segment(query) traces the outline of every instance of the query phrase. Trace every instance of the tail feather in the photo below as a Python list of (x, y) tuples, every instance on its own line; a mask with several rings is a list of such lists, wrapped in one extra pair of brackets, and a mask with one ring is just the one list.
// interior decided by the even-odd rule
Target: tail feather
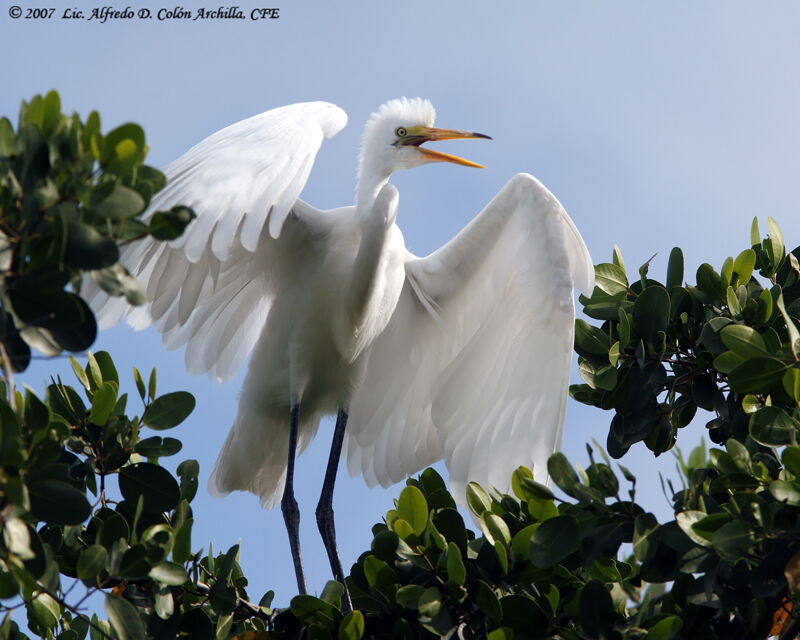
[[(276, 420), (267, 416), (240, 411), (220, 452), (208, 484), (210, 494), (217, 498), (237, 490), (250, 492), (260, 497), (261, 506), (265, 509), (273, 509), (279, 502), (284, 489), (288, 455), (289, 429), (289, 416), (284, 420)], [(319, 417), (299, 424), (297, 454), (302, 453), (316, 433), (319, 422)]]

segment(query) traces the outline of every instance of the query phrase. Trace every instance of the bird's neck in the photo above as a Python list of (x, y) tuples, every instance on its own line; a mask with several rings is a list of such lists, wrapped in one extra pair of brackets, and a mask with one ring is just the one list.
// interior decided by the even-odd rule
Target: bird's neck
[(363, 164), (359, 172), (359, 177), (356, 195), (356, 211), (361, 219), (368, 218), (371, 214), (377, 196), (381, 189), (388, 181), (391, 173), (373, 169), (371, 170), (365, 170)]

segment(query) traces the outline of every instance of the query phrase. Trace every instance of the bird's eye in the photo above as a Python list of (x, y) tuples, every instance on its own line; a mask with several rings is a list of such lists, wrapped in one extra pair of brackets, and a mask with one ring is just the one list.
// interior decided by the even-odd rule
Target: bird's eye
[(406, 129), (402, 127), (398, 127), (395, 131), (396, 136), (401, 138), (406, 136), (407, 135), (407, 131)]

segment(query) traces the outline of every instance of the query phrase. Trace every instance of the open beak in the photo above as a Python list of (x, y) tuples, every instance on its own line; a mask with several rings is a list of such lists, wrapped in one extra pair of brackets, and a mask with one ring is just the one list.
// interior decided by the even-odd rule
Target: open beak
[(475, 168), (485, 168), (483, 165), (452, 155), (420, 147), (424, 142), (454, 139), (492, 139), (488, 136), (480, 133), (431, 127), (416, 127), (408, 129), (408, 134), (402, 144), (419, 147), (419, 151), (428, 161), (447, 162)]

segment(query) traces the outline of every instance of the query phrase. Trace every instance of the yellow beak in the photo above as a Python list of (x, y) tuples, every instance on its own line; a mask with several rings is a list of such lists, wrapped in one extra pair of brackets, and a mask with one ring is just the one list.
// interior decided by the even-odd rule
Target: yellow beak
[(431, 127), (411, 127), (400, 144), (419, 147), (419, 152), (430, 161), (448, 162), (464, 166), (479, 168), (485, 168), (483, 165), (452, 155), (420, 147), (423, 143), (431, 141), (455, 139), (492, 139), (488, 136), (480, 133)]

